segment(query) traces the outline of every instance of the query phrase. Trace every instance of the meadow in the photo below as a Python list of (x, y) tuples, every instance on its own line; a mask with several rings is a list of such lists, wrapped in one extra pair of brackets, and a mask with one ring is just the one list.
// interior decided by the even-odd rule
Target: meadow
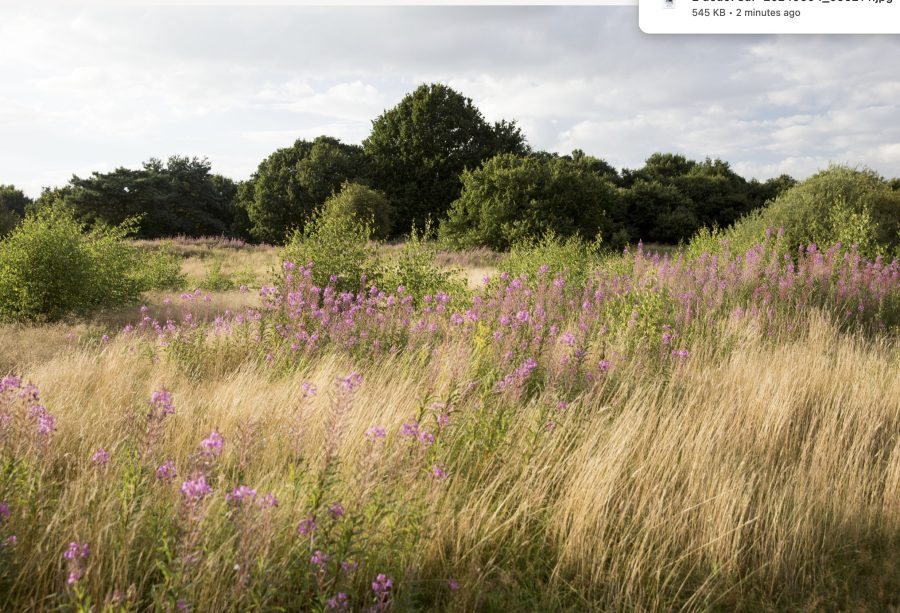
[[(747, 250), (695, 256), (638, 249), (579, 257), (535, 249), (508, 259), (487, 250), (437, 253), (437, 264), (454, 268), (452, 290), (417, 295), (403, 286), (342, 291), (332, 281), (319, 285), (307, 264), (283, 259), (278, 250), (230, 241), (175, 240), (167, 246), (182, 260), (183, 290), (146, 292), (143, 302), (54, 323), (0, 326), (0, 610), (279, 611), (897, 610), (900, 605), (900, 264), (844, 248), (787, 250), (775, 234)], [(399, 247), (381, 247), (388, 259)]]

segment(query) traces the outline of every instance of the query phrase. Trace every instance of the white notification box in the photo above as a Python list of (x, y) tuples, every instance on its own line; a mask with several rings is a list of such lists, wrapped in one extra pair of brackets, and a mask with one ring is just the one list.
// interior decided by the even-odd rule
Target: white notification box
[(900, 0), (639, 0), (639, 25), (642, 32), (654, 34), (887, 34), (900, 33)]

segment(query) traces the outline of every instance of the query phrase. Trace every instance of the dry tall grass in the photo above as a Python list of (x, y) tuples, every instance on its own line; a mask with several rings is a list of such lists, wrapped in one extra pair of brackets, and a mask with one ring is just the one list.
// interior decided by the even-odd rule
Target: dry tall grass
[[(133, 420), (144, 411), (151, 390), (171, 389), (178, 409), (151, 459), (186, 458), (214, 427), (227, 441), (204, 521), (209, 538), (203, 560), (193, 569), (190, 598), (199, 610), (265, 608), (275, 601), (241, 601), (234, 566), (239, 538), (227, 530), (224, 493), (242, 482), (277, 494), (282, 503), (274, 512), (271, 531), (257, 534), (253, 547), (265, 548), (265, 581), (280, 587), (296, 572), (296, 524), (303, 516), (310, 483), (296, 474), (332, 462), (337, 475), (328, 493), (357, 518), (372, 547), (358, 554), (364, 571), (355, 583), (361, 593), (383, 567), (402, 573), (396, 606), (466, 610), (600, 610), (819, 609), (884, 611), (900, 606), (900, 446), (900, 345), (895, 338), (872, 341), (843, 334), (813, 312), (802, 324), (806, 332), (789, 340), (766, 338), (750, 327), (731, 330), (743, 338), (737, 350), (724, 351), (713, 334), (665, 379), (650, 375), (639, 359), (623, 364), (618, 376), (598, 385), (563, 412), (555, 409), (555, 399), (541, 394), (508, 415), (484, 416), (472, 402), (460, 402), (446, 442), (454, 461), (445, 482), (427, 477), (429, 462), (392, 435), (374, 452), (364, 433), (375, 424), (394, 432), (421, 410), (423, 391), (440, 400), (458, 385), (472, 348), (449, 344), (430, 360), (406, 355), (354, 366), (339, 356), (317, 359), (302, 372), (284, 378), (254, 363), (192, 379), (172, 361), (149, 359), (126, 335), (102, 347), (65, 347), (41, 362), (27, 361), (24, 376), (40, 385), (43, 402), (57, 418), (59, 430), (43, 458), (35, 487), (64, 471), (64, 489), (33, 497), (27, 514), (13, 514), (6, 529), (20, 538), (15, 553), (16, 574), (0, 604), (41, 610), (57, 603), (50, 595), (65, 592), (62, 553), (72, 539), (91, 542), (92, 552), (82, 584), (95, 603), (128, 602), (127, 591), (146, 596), (159, 575), (157, 545), (148, 538), (160, 506), (178, 506), (177, 488), (139, 482), (151, 495), (136, 493)], [(364, 381), (345, 411), (336, 410), (332, 382), (356, 369)], [(89, 460), (99, 446), (111, 452), (109, 467), (100, 470)], [(316, 384), (319, 395), (304, 399), (302, 383)], [(494, 419), (507, 420), (499, 438), (489, 430)], [(443, 588), (450, 576), (460, 582), (458, 592)]]

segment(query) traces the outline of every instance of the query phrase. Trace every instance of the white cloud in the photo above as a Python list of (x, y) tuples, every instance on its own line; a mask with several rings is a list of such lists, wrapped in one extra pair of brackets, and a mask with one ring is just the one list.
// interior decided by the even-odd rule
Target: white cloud
[(35, 194), (42, 185), (63, 183), (72, 175), (174, 154), (206, 154), (219, 171), (246, 178), (266, 154), (297, 139), (329, 134), (358, 143), (368, 134), (371, 120), (421, 82), (444, 81), (471, 97), (489, 120), (516, 119), (534, 147), (565, 151), (578, 147), (620, 166), (636, 166), (654, 150), (678, 151), (694, 157), (722, 156), (747, 175), (763, 178), (786, 172), (802, 177), (833, 161), (867, 164), (888, 175), (900, 175), (900, 79), (892, 61), (900, 52), (898, 37), (648, 36), (639, 32), (635, 7), (296, 8), (109, 7), (59, 8), (50, 16), (36, 9), (0, 7), (0, 183), (14, 182)]

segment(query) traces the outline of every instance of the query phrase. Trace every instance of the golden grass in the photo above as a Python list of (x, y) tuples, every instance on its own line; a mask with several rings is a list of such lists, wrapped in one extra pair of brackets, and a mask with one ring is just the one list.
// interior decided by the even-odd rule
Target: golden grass
[[(457, 464), (443, 485), (422, 476), (425, 462), (391, 439), (375, 460), (364, 432), (377, 423), (392, 432), (417, 413), (424, 390), (439, 399), (458, 383), (471, 355), (468, 346), (444, 346), (439, 360), (423, 361), (400, 357), (355, 366), (335, 355), (314, 360), (303, 373), (279, 377), (253, 362), (213, 377), (191, 378), (171, 360), (151, 360), (127, 337), (117, 337), (108, 345), (59, 349), (15, 361), (36, 384), (59, 425), (46, 470), (66, 470), (65, 505), (38, 507), (27, 517), (12, 517), (10, 529), (20, 533), (19, 573), (11, 591), (40, 610), (39, 597), (62, 590), (58, 558), (70, 539), (90, 541), (94, 552), (83, 586), (100, 602), (115, 589), (147, 590), (151, 570), (133, 562), (151, 507), (121, 500), (132, 419), (145, 410), (150, 391), (164, 387), (172, 391), (178, 408), (153, 459), (186, 458), (214, 427), (226, 438), (210, 518), (222, 513), (224, 491), (242, 482), (279, 495), (269, 569), (272, 579), (285, 570), (288, 543), (304, 510), (292, 473), (297, 458), (319, 467), (332, 444), (340, 464), (338, 484), (329, 494), (340, 498), (350, 515), (364, 510), (378, 487), (392, 491), (394, 514), (368, 523), (373, 534), (398, 529), (408, 520), (415, 529), (397, 539), (395, 551), (374, 553), (366, 571), (371, 576), (386, 559), (406, 569), (407, 594), (454, 576), (462, 588), (434, 607), (456, 610), (650, 610), (817, 609), (881, 611), (900, 606), (900, 446), (900, 345), (895, 338), (872, 342), (843, 334), (812, 313), (800, 338), (775, 342), (745, 328), (740, 348), (727, 354), (714, 344), (690, 347), (692, 357), (664, 380), (648, 377), (639, 360), (625, 365), (615, 380), (595, 388), (566, 411), (545, 412), (555, 399), (539, 396), (516, 408), (498, 443), (464, 428), (487, 428), (487, 421), (467, 398), (450, 429)], [(200, 611), (235, 608), (230, 544), (217, 544), (196, 571), (193, 595)], [(4, 344), (59, 346), (56, 326), (40, 329), (0, 329)], [(364, 381), (345, 414), (335, 414), (333, 381), (356, 368)], [(101, 446), (113, 455), (106, 475), (90, 465), (89, 458)], [(176, 490), (153, 485), (158, 500), (177, 504)], [(315, 383), (319, 395), (304, 400), (301, 383)]]

